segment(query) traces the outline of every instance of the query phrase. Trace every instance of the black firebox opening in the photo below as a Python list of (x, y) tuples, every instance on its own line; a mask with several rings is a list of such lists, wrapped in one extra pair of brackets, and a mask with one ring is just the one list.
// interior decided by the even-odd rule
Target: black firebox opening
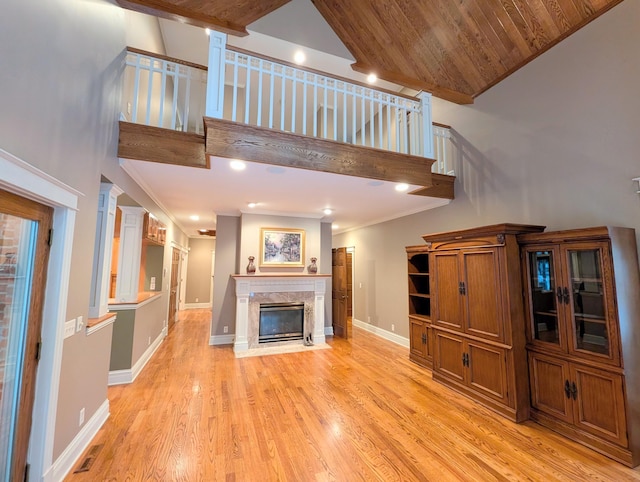
[(280, 341), (301, 339), (303, 338), (304, 316), (304, 303), (292, 302), (284, 302), (280, 303), (264, 303), (260, 304), (259, 334), (259, 343), (264, 343)]

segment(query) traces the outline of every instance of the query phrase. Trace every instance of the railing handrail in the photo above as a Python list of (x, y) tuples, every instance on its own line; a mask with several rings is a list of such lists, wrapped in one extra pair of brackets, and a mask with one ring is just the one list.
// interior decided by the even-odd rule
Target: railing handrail
[(356, 80), (340, 76), (320, 70), (308, 67), (283, 60), (253, 52), (248, 50), (226, 44), (226, 50), (253, 57), (266, 61), (281, 65), (312, 74), (355, 85), (363, 88), (372, 90), (394, 96), (401, 97), (414, 102), (420, 102), (419, 98), (417, 97), (376, 86)]
[(126, 51), (131, 53), (143, 55), (160, 60), (168, 61), (207, 72), (207, 67), (199, 64), (183, 60), (178, 59), (168, 56), (127, 46)]

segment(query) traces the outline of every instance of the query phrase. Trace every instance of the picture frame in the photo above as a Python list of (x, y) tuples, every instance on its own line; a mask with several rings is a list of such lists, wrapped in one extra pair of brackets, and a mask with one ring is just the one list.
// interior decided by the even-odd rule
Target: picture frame
[(281, 228), (261, 228), (260, 233), (260, 267), (304, 267), (305, 257), (305, 231), (301, 229)]

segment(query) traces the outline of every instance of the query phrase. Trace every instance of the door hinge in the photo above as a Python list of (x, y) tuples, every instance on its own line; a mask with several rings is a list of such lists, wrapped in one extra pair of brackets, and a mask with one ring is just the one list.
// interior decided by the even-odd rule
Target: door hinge
[(53, 238), (53, 228), (50, 228), (48, 234), (47, 244), (51, 247), (52, 246)]
[(29, 480), (30, 466), (31, 465), (27, 463), (25, 466), (24, 477), (24, 482), (28, 482)]
[(36, 343), (36, 353), (35, 357), (36, 361), (39, 361), (41, 357), (42, 342), (41, 340)]

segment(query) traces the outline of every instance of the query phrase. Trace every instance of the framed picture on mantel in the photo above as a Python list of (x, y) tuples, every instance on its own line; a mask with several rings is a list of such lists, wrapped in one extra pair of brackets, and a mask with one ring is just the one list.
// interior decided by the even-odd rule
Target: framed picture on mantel
[(260, 239), (260, 267), (304, 267), (305, 231), (300, 229), (278, 228), (261, 228)]

